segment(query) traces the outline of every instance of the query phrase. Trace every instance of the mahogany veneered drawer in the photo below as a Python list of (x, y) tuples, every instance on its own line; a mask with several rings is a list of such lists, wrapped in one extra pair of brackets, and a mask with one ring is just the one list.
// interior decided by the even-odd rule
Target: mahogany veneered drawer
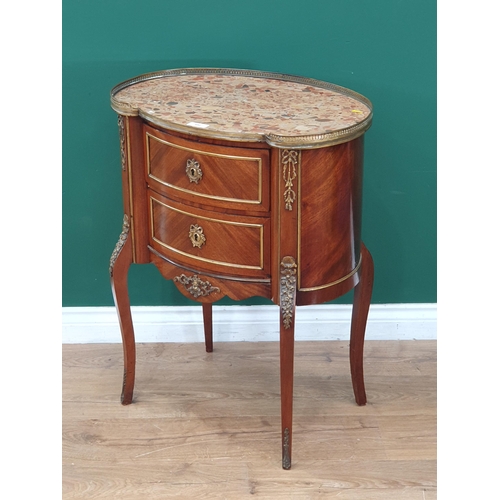
[(157, 190), (168, 196), (174, 197), (215, 208), (225, 208), (248, 211), (265, 212), (269, 211), (269, 151), (265, 149), (253, 149), (221, 146), (192, 141), (158, 131), (151, 127), (145, 126), (146, 175), (148, 183)]
[(172, 261), (190, 268), (236, 276), (243, 275), (254, 277), (268, 277), (270, 273), (269, 268), (269, 254), (265, 252), (269, 239), (269, 219), (225, 214), (200, 209), (179, 204), (150, 190), (149, 191), (149, 212), (151, 247)]

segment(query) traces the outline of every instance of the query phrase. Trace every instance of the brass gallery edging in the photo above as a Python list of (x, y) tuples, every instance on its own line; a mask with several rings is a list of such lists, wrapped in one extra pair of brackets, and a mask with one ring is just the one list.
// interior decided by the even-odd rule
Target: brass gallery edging
[(327, 82), (298, 76), (261, 71), (238, 69), (212, 68), (182, 68), (149, 73), (132, 78), (117, 85), (111, 90), (111, 107), (120, 114), (132, 116), (139, 116), (157, 125), (181, 132), (194, 133), (199, 136), (236, 141), (265, 142), (270, 145), (279, 148), (312, 149), (344, 143), (360, 136), (370, 128), (373, 116), (372, 111), (365, 120), (351, 127), (323, 134), (296, 136), (286, 136), (270, 133), (266, 134), (234, 133), (217, 133), (155, 118), (146, 112), (119, 101), (115, 96), (123, 89), (140, 82), (154, 79), (191, 74), (195, 75), (210, 74), (267, 78), (287, 81), (312, 86), (339, 93), (357, 100), (367, 106), (371, 111), (373, 107), (371, 102), (364, 96), (349, 89)]
[(327, 284), (316, 286), (315, 287), (301, 288), (298, 289), (299, 291), (304, 292), (314, 291), (330, 287), (338, 284), (348, 279), (354, 275), (359, 269), (362, 261), (362, 257), (360, 254), (360, 258), (358, 263), (354, 269), (351, 272), (335, 281), (331, 282)]
[[(162, 246), (172, 251), (188, 257), (192, 259), (223, 266), (247, 269), (264, 270), (264, 224), (257, 224), (229, 221), (212, 218), (191, 213), (172, 207), (150, 196), (151, 232), (152, 239)], [(153, 201), (173, 211), (199, 219), (207, 220), (212, 222), (238, 226), (259, 228), (260, 246), (260, 266), (253, 266), (213, 260), (198, 256), (193, 255), (173, 247), (156, 238), (154, 232), (154, 218)]]
[[(148, 170), (148, 176), (161, 184), (173, 189), (193, 195), (208, 199), (249, 204), (262, 204), (262, 159), (258, 157), (251, 157), (221, 154), (202, 151), (178, 145), (159, 138), (146, 131), (147, 168)], [(171, 147), (201, 155), (238, 160), (255, 161), (258, 163), (258, 175), (259, 179), (258, 190), (258, 200), (248, 200), (236, 198), (232, 198), (206, 194), (179, 187), (166, 182), (153, 175), (151, 172), (150, 149), (149, 138), (152, 138), (157, 141)]]

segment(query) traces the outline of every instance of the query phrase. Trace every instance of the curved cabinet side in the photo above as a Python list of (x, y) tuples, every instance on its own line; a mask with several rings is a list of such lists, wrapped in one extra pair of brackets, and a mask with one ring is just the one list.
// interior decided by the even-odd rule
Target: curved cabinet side
[(298, 288), (298, 304), (316, 303), (331, 300), (347, 292), (359, 282), (358, 271), (360, 265), (361, 233), (361, 211), (363, 160), (363, 136), (347, 143), (318, 150), (303, 151), (300, 184), (299, 245), (298, 269), (299, 273)]

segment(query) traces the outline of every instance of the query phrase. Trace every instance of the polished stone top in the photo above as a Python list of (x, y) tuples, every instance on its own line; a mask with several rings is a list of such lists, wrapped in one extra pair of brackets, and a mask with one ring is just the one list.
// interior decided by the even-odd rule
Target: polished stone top
[(362, 134), (369, 127), (371, 120), (371, 104), (367, 99), (351, 91), (325, 82), (286, 75), (239, 70), (191, 69), (187, 70), (174, 70), (137, 77), (114, 88), (112, 92), (112, 106), (118, 113), (131, 115), (138, 114), (155, 123), (186, 132), (232, 140), (264, 141), (276, 145), (304, 147), (313, 147), (319, 144), (344, 142)]

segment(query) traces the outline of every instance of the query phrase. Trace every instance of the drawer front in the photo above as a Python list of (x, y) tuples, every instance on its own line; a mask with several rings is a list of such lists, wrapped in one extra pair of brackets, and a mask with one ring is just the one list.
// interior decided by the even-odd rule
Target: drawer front
[(153, 187), (167, 196), (189, 201), (208, 207), (237, 209), (248, 211), (265, 212), (269, 211), (269, 150), (225, 147), (185, 140), (171, 135), (159, 132), (152, 128), (145, 127), (147, 181)]
[(236, 276), (269, 277), (269, 252), (265, 252), (269, 245), (269, 219), (257, 217), (250, 217), (222, 214), (181, 205), (150, 190), (149, 197), (150, 239), (152, 247), (173, 262), (195, 270), (208, 271)]

